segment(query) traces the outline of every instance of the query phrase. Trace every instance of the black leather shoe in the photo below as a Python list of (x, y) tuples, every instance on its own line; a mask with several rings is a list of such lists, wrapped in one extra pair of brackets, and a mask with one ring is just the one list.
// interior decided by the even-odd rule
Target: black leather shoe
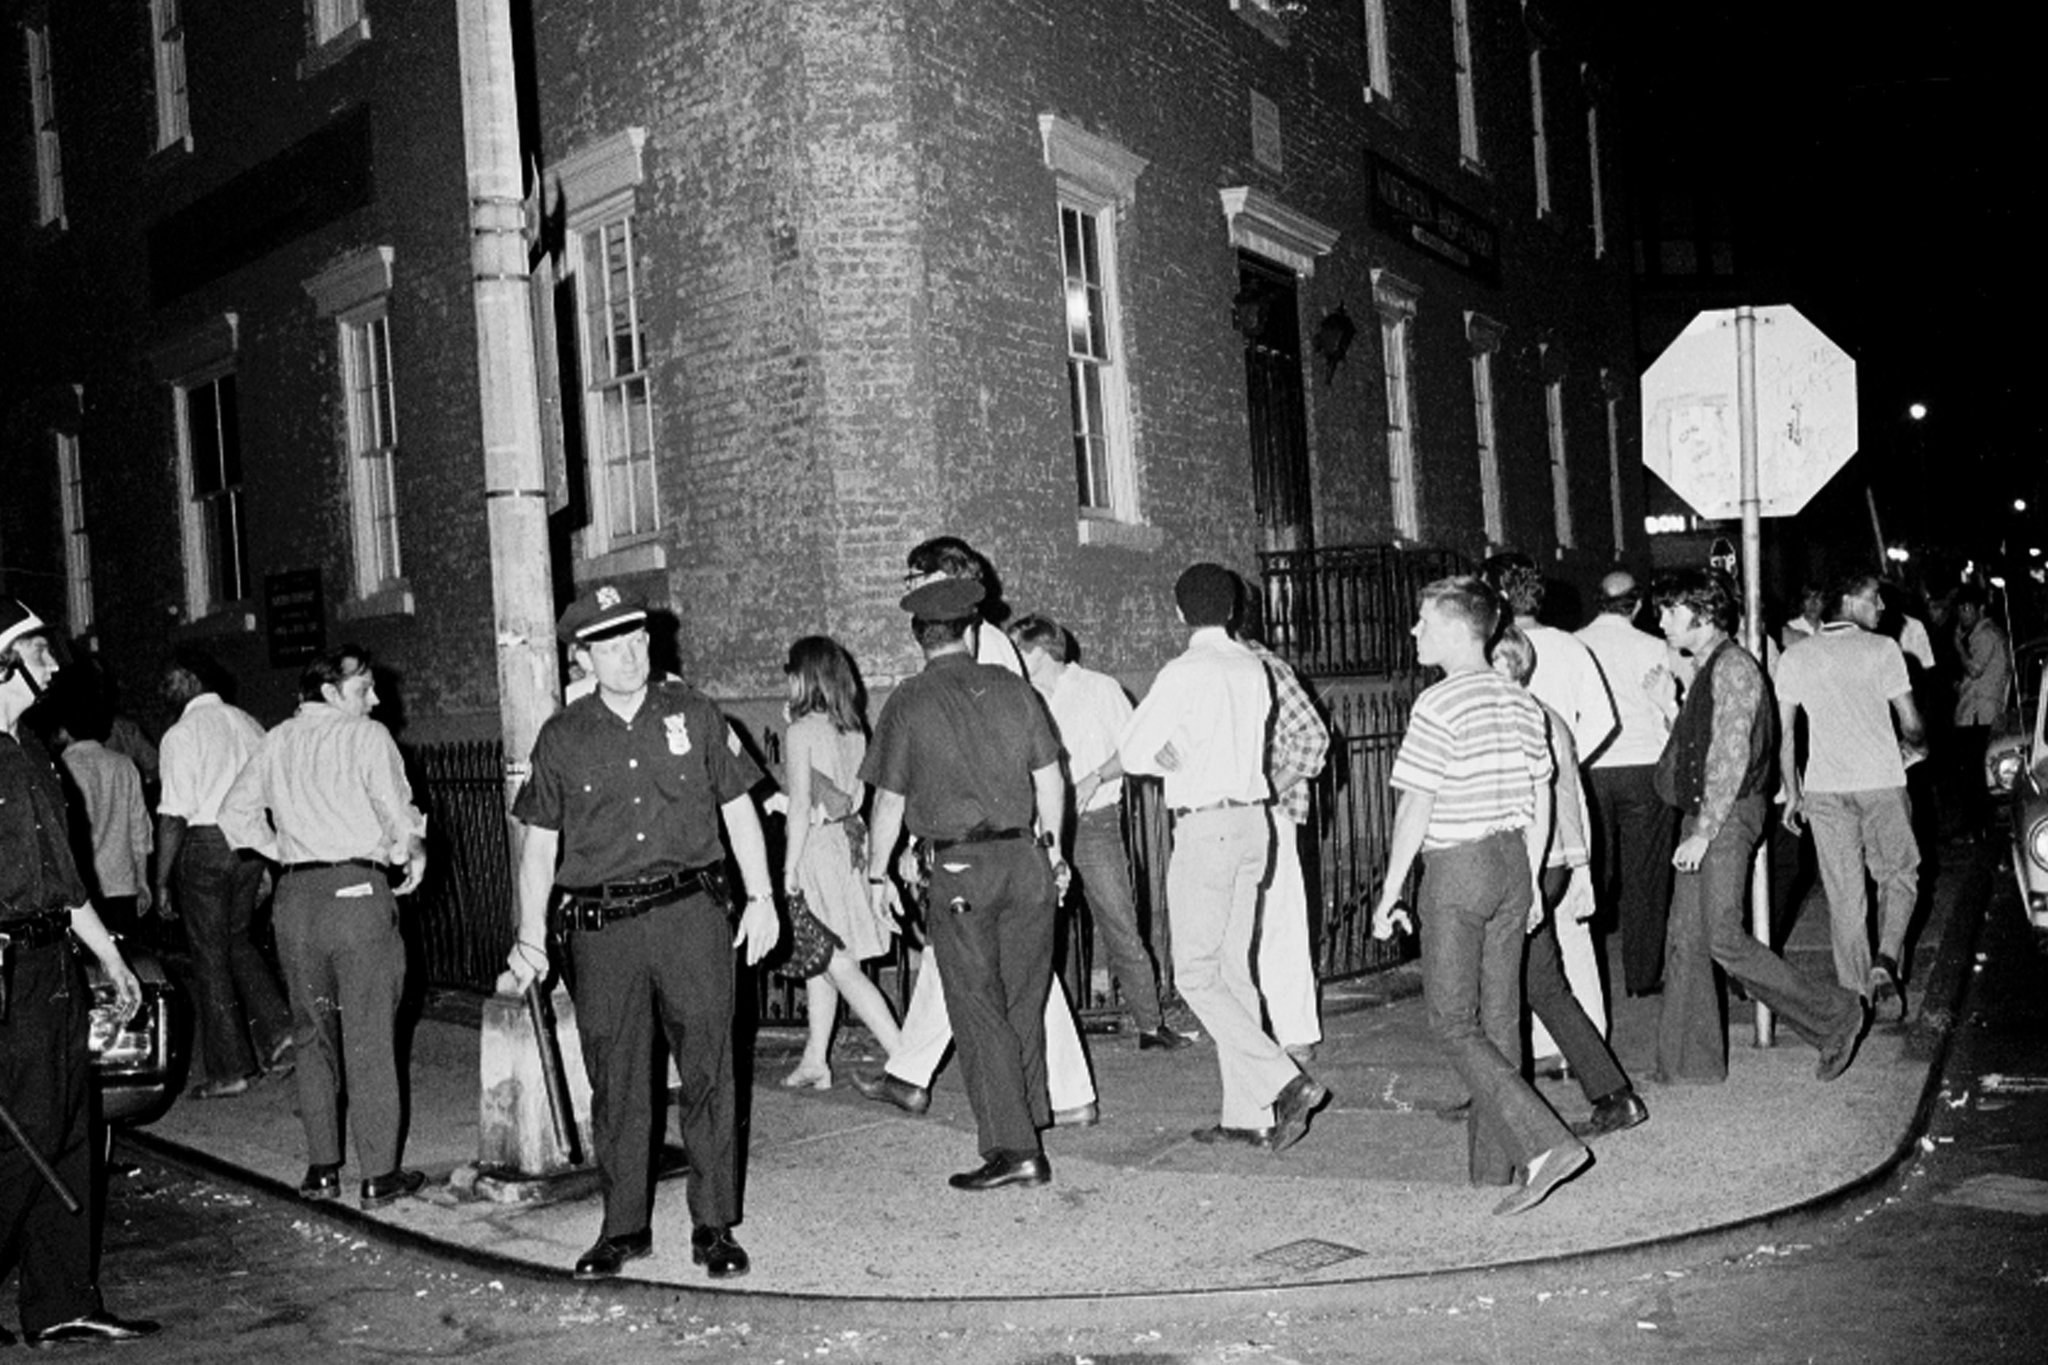
[(951, 1176), (948, 1181), (953, 1188), (969, 1191), (989, 1190), (1011, 1185), (1038, 1186), (1051, 1183), (1050, 1163), (1043, 1154), (1016, 1156), (998, 1154), (990, 1158), (977, 1170)]
[(426, 1177), (421, 1171), (401, 1169), (363, 1181), (360, 1190), (360, 1206), (367, 1210), (380, 1208), (417, 1193), (423, 1187)]
[(1872, 1019), (1872, 1010), (1869, 1001), (1857, 997), (1857, 1017), (1847, 1029), (1820, 1052), (1815, 1075), (1822, 1081), (1833, 1081), (1847, 1070)]
[(1283, 1150), (1297, 1142), (1306, 1134), (1311, 1116), (1330, 1100), (1331, 1094), (1327, 1088), (1304, 1073), (1293, 1078), (1273, 1100), (1274, 1122), (1272, 1133), (1273, 1151)]
[(102, 1311), (81, 1316), (25, 1335), (28, 1343), (38, 1345), (77, 1342), (103, 1342), (135, 1340), (153, 1335), (160, 1330), (160, 1324), (154, 1321), (123, 1319)]
[(729, 1227), (697, 1226), (692, 1233), (692, 1263), (705, 1266), (711, 1279), (723, 1279), (747, 1275), (750, 1268), (750, 1258), (735, 1240)]
[(1194, 1130), (1190, 1135), (1195, 1142), (1207, 1145), (1230, 1143), (1245, 1145), (1257, 1150), (1270, 1151), (1273, 1145), (1273, 1129), (1231, 1127), (1218, 1124), (1205, 1128)]
[(320, 1163), (309, 1166), (298, 1188), (301, 1197), (310, 1200), (320, 1200), (338, 1198), (340, 1191), (339, 1173), (341, 1168), (340, 1163)]
[(1572, 1134), (1584, 1138), (1614, 1133), (1642, 1124), (1650, 1116), (1647, 1106), (1632, 1088), (1626, 1088), (1597, 1101), (1589, 1118), (1571, 1125)]
[(590, 1280), (609, 1278), (618, 1275), (624, 1262), (645, 1257), (652, 1252), (651, 1230), (643, 1230), (637, 1233), (602, 1238), (576, 1262), (573, 1273), (575, 1279)]
[(912, 1115), (923, 1115), (929, 1109), (931, 1096), (929, 1089), (902, 1080), (884, 1071), (873, 1076), (852, 1073), (851, 1080), (856, 1089), (866, 1098), (889, 1103)]
[(1141, 1031), (1138, 1035), (1139, 1050), (1178, 1050), (1191, 1046), (1194, 1041), (1192, 1037), (1179, 1033), (1163, 1023), (1154, 1031)]

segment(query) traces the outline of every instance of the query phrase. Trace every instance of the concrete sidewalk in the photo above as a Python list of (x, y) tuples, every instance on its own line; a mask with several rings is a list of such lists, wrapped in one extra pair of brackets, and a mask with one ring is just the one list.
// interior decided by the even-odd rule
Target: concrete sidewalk
[[(865, 1034), (842, 1035), (831, 1092), (787, 1091), (777, 1083), (794, 1062), (794, 1037), (765, 1035), (754, 1058), (742, 1240), (754, 1259), (752, 1275), (713, 1287), (690, 1262), (682, 1181), (664, 1181), (657, 1194), (654, 1255), (630, 1265), (631, 1279), (744, 1296), (941, 1301), (1244, 1292), (1406, 1277), (1642, 1246), (1737, 1225), (1813, 1203), (1879, 1176), (1914, 1143), (1988, 897), (1994, 849), (1954, 844), (1944, 850), (1946, 867), (1915, 949), (1908, 1025), (1875, 1027), (1847, 1075), (1830, 1085), (1814, 1080), (1814, 1051), (1785, 1033), (1775, 1049), (1754, 1048), (1749, 1005), (1731, 1001), (1731, 1078), (1719, 1088), (1643, 1085), (1657, 1001), (1616, 1002), (1615, 1044), (1652, 1111), (1647, 1125), (1594, 1142), (1596, 1163), (1530, 1215), (1505, 1220), (1490, 1213), (1501, 1191), (1466, 1186), (1463, 1132), (1431, 1111), (1462, 1091), (1428, 1034), (1412, 969), (1332, 990), (1316, 1073), (1336, 1094), (1300, 1145), (1281, 1155), (1196, 1145), (1188, 1132), (1214, 1122), (1218, 1088), (1212, 1049), (1139, 1053), (1131, 1036), (1090, 1038), (1103, 1118), (1098, 1127), (1047, 1133), (1054, 1184), (971, 1195), (949, 1189), (945, 1175), (977, 1165), (972, 1121), (956, 1065), (942, 1071), (929, 1115), (918, 1119), (860, 1097), (844, 1074), (880, 1064), (855, 1052)], [(424, 1196), (366, 1215), (353, 1209), (358, 1170), (344, 1170), (346, 1200), (320, 1209), (533, 1271), (566, 1273), (599, 1230), (596, 1195), (538, 1207), (499, 1204), (460, 1192), (478, 1152), (478, 1044), (475, 1027), (429, 1018), (414, 1035), (407, 1162), (433, 1178)], [(265, 1081), (239, 1100), (180, 1103), (134, 1139), (292, 1192), (305, 1164), (290, 1082)], [(1824, 901), (1815, 892), (1795, 924), (1788, 953), (1805, 970), (1831, 976)], [(1544, 1092), (1568, 1122), (1587, 1111), (1575, 1085), (1543, 1082)]]

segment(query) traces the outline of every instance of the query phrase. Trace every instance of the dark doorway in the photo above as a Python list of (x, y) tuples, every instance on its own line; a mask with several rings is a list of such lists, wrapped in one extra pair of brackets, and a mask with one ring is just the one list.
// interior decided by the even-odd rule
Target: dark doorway
[(1244, 339), (1247, 406), (1256, 510), (1263, 551), (1306, 551), (1314, 547), (1311, 489), (1306, 438), (1301, 339), (1296, 278), (1291, 271), (1251, 255), (1239, 253), (1239, 291), (1233, 302), (1234, 324)]

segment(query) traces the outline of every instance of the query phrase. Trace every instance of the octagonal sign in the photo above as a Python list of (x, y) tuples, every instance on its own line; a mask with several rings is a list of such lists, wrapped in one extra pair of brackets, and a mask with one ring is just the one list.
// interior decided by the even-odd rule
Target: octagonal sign
[[(1786, 516), (1797, 512), (1858, 449), (1855, 364), (1852, 358), (1789, 304), (1754, 308), (1755, 325), (1759, 500), (1761, 516)], [(1644, 462), (1705, 519), (1731, 519), (1741, 516), (1736, 309), (1702, 311), (1646, 371), (1641, 382)]]

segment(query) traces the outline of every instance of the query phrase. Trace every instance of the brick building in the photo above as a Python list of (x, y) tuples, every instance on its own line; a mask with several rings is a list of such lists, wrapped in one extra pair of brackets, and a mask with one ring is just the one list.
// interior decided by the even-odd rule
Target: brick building
[[(1642, 512), (1623, 194), (1600, 144), (1609, 88), (1580, 3), (1502, 0), (537, 0), (516, 7), (520, 129), (532, 164), (541, 431), (551, 482), (556, 586), (626, 580), (675, 605), (680, 666), (726, 699), (778, 699), (781, 652), (792, 636), (823, 629), (851, 646), (877, 684), (914, 666), (895, 603), (905, 548), (940, 530), (965, 535), (995, 560), (1010, 604), (1068, 620), (1093, 665), (1142, 676), (1178, 645), (1168, 589), (1187, 561), (1213, 557), (1257, 580), (1266, 554), (1307, 572), (1354, 547), (1528, 548), (1581, 581), (1636, 545)], [(203, 638), (239, 671), (252, 709), (282, 715), (304, 643), (359, 638), (397, 666), (412, 738), (491, 736), (498, 702), (456, 17), (442, 0), (309, 0), (251, 15), (163, 0), (13, 0), (4, 208), (18, 309), (0, 371), (4, 586), (52, 608), (68, 583), (70, 624), (124, 677), (143, 678), (173, 640)]]

